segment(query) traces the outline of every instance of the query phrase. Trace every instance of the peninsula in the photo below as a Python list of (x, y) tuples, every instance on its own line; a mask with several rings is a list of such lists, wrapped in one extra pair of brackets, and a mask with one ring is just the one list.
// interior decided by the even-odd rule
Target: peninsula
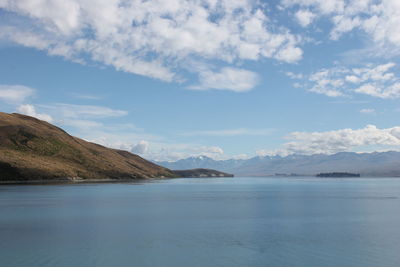
[(320, 173), (315, 176), (320, 177), (339, 177), (337, 178), (346, 177), (360, 177), (360, 174), (344, 172), (333, 172), (329, 173)]

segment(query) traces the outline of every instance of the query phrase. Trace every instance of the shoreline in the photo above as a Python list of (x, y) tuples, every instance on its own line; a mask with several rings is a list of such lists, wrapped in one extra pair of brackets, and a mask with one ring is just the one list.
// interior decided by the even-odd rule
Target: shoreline
[[(159, 177), (157, 178), (146, 178), (124, 179), (75, 179), (67, 178), (63, 179), (45, 180), (34, 180), (0, 181), (0, 187), (3, 185), (68, 185), (91, 184), (110, 184), (117, 183), (126, 184), (133, 183), (153, 182), (162, 180), (179, 179), (207, 178), (233, 178), (235, 177), (167, 177), (163, 178)], [(400, 176), (382, 176), (378, 177), (374, 176), (352, 177), (326, 177), (304, 176), (291, 177), (273, 176), (242, 176), (246, 178), (263, 178), (267, 179), (272, 178), (292, 178), (296, 181), (296, 178), (314, 178), (320, 180), (338, 180), (369, 179), (380, 179), (384, 178), (399, 179)], [(241, 177), (241, 176), (236, 176), (235, 178)]]
[(151, 181), (167, 179), (177, 179), (175, 178), (171, 178), (167, 177), (169, 178), (147, 178), (125, 179), (89, 179), (91, 180), (85, 179), (69, 179), (35, 180), (27, 180), (5, 181), (0, 181), (0, 186), (3, 185), (52, 185), (69, 184), (73, 185), (74, 184), (100, 184), (105, 183), (103, 184), (110, 183), (137, 183), (145, 181)]
[(165, 177), (145, 178), (123, 179), (113, 179), (109, 178), (103, 179), (92, 179), (70, 178), (55, 179), (35, 180), (24, 180), (4, 181), (0, 181), (0, 186), (5, 185), (58, 185), (67, 184), (71, 185), (78, 184), (98, 184), (121, 183), (121, 184), (134, 183), (151, 182), (155, 181), (175, 179), (182, 179), (205, 178), (234, 178), (232, 177), (214, 177), (208, 176), (210, 177)]

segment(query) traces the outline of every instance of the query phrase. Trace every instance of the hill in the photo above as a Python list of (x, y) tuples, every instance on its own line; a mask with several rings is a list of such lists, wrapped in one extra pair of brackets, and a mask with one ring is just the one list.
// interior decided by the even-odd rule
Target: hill
[(150, 178), (177, 177), (175, 173), (168, 169), (157, 165), (129, 152), (125, 151), (107, 148), (97, 144), (91, 143), (70, 135), (58, 127), (32, 117), (18, 114), (9, 114), (0, 112), (0, 181), (21, 181), (66, 179), (71, 180), (92, 180)]

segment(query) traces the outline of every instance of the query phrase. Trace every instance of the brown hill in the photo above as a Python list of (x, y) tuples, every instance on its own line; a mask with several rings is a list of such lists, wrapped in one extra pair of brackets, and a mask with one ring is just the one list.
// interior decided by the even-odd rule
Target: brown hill
[(27, 116), (13, 113), (9, 114), (0, 112), (0, 181), (58, 180), (62, 179), (79, 180), (91, 180), (122, 179), (147, 178), (176, 177), (175, 173), (168, 169), (152, 163), (134, 154), (124, 151), (108, 148), (71, 136), (61, 129), (46, 122)]

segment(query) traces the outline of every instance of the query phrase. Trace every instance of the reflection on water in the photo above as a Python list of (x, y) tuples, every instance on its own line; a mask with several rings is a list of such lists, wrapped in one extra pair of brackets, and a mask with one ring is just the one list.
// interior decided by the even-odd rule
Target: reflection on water
[(0, 266), (215, 266), (397, 266), (400, 261), (400, 179), (377, 178), (371, 179), (280, 178), (203, 178), (199, 179), (176, 179), (136, 184), (106, 184), (31, 186), (0, 186)]

